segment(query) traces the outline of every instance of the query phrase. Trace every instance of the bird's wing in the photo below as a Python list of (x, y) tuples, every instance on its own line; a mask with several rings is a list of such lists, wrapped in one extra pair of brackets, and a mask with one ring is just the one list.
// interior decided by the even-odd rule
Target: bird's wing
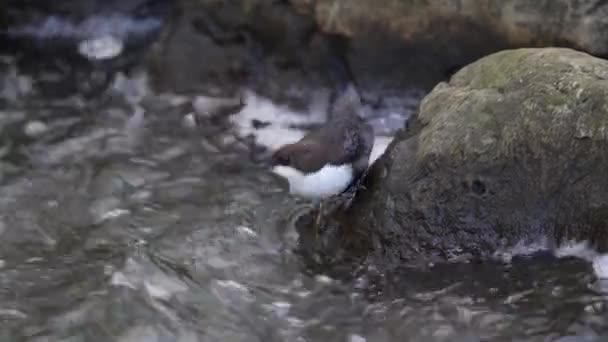
[(322, 150), (327, 148), (317, 140), (307, 139), (302, 139), (297, 147), (299, 151), (299, 153), (293, 155), (294, 157), (292, 161), (293, 166), (306, 173), (315, 172), (322, 168), (326, 164), (327, 158), (327, 152)]

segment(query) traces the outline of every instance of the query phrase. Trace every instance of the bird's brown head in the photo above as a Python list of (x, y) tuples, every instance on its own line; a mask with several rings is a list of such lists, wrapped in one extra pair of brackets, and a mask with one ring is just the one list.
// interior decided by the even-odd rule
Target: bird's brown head
[(325, 163), (325, 154), (323, 150), (318, 148), (318, 144), (299, 142), (298, 143), (290, 144), (284, 146), (278, 149), (272, 156), (271, 160), (272, 166), (287, 166), (292, 167), (306, 173), (316, 171), (322, 167)]

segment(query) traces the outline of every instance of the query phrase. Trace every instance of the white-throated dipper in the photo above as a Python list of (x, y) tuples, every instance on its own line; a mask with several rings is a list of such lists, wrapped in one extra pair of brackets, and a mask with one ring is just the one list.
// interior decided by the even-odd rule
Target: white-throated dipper
[(286, 179), (289, 183), (289, 190), (292, 194), (312, 200), (317, 203), (328, 197), (345, 193), (349, 189), (356, 187), (367, 170), (370, 156), (374, 142), (374, 129), (360, 117), (359, 112), (361, 105), (360, 99), (354, 87), (350, 84), (336, 99), (332, 105), (328, 121), (319, 128), (310, 132), (297, 142), (285, 145), (274, 152), (272, 159), (273, 172)]

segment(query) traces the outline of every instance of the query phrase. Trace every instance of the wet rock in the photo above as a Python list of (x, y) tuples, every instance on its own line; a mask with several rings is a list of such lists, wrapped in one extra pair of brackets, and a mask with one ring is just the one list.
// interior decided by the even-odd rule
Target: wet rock
[[(608, 14), (608, 4), (600, 0), (573, 2), (568, 0), (546, 1), (541, 3), (524, 0), (500, 0), (412, 1), (346, 1), (320, 0), (306, 6), (305, 1), (292, 0), (303, 13), (313, 13), (321, 31), (328, 33), (340, 34), (353, 39), (350, 61), (356, 75), (369, 77), (373, 76), (371, 71), (389, 71), (381, 75), (393, 75), (389, 78), (393, 83), (397, 78), (390, 71), (401, 73), (401, 78), (407, 76), (405, 69), (410, 72), (409, 77), (429, 81), (443, 73), (449, 73), (483, 56), (507, 47), (535, 47), (560, 46), (576, 48), (596, 55), (608, 55), (608, 43), (605, 38), (608, 31), (608, 23), (604, 20)], [(474, 33), (476, 39), (467, 39)], [(383, 63), (373, 63), (374, 59)]]
[(608, 178), (604, 175), (608, 162), (608, 62), (574, 50), (558, 48), (508, 50), (491, 55), (462, 69), (447, 83), (440, 83), (422, 102), (419, 113), (408, 130), (399, 135), (386, 152), (372, 167), (365, 186), (342, 222), (346, 228), (343, 244), (361, 247), (393, 262), (427, 262), (431, 259), (445, 260), (468, 254), (474, 257), (482, 257), (522, 241), (537, 241), (546, 236), (552, 243), (588, 239), (600, 250), (606, 250), (606, 224), (608, 217)]
[(251, 1), (226, 1), (205, 0), (194, 2), (182, 1), (178, 3), (180, 15), (173, 23), (158, 52), (150, 56), (149, 63), (153, 71), (155, 87), (162, 91), (176, 91), (182, 93), (204, 93), (215, 96), (231, 96), (243, 86), (249, 86), (278, 100), (294, 102), (304, 105), (308, 104), (309, 96), (302, 88), (323, 86), (320, 74), (318, 51), (309, 50), (308, 45), (316, 26), (312, 17), (297, 13), (287, 2)]

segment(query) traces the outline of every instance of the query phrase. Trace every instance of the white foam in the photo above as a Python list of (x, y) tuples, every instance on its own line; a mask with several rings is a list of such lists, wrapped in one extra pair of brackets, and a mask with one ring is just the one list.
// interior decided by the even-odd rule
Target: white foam
[[(601, 280), (608, 280), (608, 254), (600, 254), (592, 247), (588, 241), (568, 241), (563, 243), (558, 247), (552, 250), (553, 255), (558, 258), (571, 257), (575, 257), (586, 261), (592, 264), (596, 277)], [(542, 251), (546, 251), (550, 249), (547, 238), (543, 237), (537, 241), (531, 242), (527, 242), (521, 241), (512, 247), (496, 251), (493, 256), (500, 259), (504, 262), (510, 262), (514, 256), (530, 255)]]
[(558, 257), (565, 257), (570, 256), (579, 258), (587, 261), (591, 263), (596, 277), (600, 280), (608, 280), (608, 254), (601, 254), (594, 250), (587, 241), (572, 241), (564, 244), (554, 251), (554, 255)]
[[(290, 125), (299, 124), (320, 123), (325, 121), (325, 117), (318, 117), (318, 113), (300, 113), (290, 110), (288, 107), (275, 104), (270, 100), (257, 96), (255, 93), (248, 91), (243, 92), (245, 105), (240, 112), (231, 117), (233, 124), (237, 127), (239, 135), (246, 136), (253, 134), (256, 138), (257, 143), (274, 150), (286, 144), (296, 142), (304, 136), (306, 131), (289, 127)], [(268, 126), (256, 129), (251, 122), (254, 120), (270, 124)]]
[(554, 255), (559, 258), (572, 256), (575, 257), (592, 262), (597, 254), (589, 245), (588, 241), (569, 241), (561, 245), (561, 246), (554, 250)]
[[(269, 100), (259, 96), (251, 91), (244, 91), (244, 100), (245, 106), (237, 113), (230, 118), (237, 129), (238, 134), (243, 137), (254, 135), (257, 143), (271, 150), (275, 150), (286, 144), (293, 143), (300, 139), (306, 134), (305, 130), (294, 128), (289, 126), (295, 125), (318, 124), (325, 122), (327, 118), (327, 105), (321, 95), (313, 105), (308, 112), (300, 112), (292, 110), (286, 106), (278, 105)], [(372, 163), (383, 154), (386, 148), (394, 137), (376, 136), (374, 146), (370, 158), (370, 164)], [(253, 120), (268, 123), (267, 127), (262, 127), (256, 129), (252, 123)]]
[(593, 259), (592, 264), (595, 273), (597, 278), (601, 280), (608, 280), (608, 255), (604, 254), (605, 255), (598, 255)]

